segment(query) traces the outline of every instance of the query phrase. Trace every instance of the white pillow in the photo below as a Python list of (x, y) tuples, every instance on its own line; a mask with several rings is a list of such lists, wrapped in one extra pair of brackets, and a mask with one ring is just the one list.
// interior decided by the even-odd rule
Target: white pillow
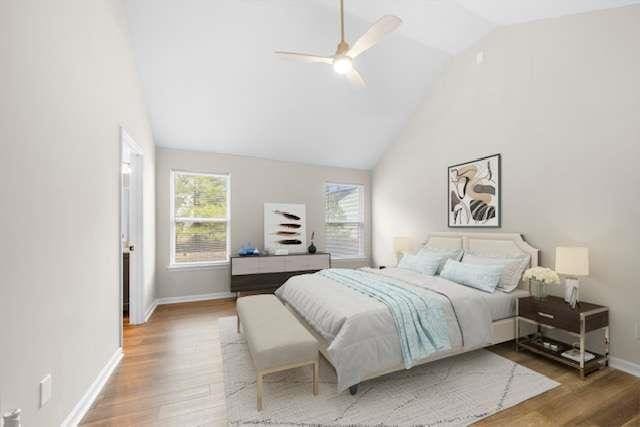
[(439, 262), (436, 274), (440, 274), (447, 260), (450, 259), (456, 261), (460, 261), (463, 255), (464, 251), (461, 249), (444, 249), (425, 246), (418, 251), (418, 255), (430, 255), (438, 258)]
[(530, 256), (526, 254), (513, 256), (478, 254), (471, 251), (466, 251), (462, 259), (463, 263), (479, 265), (499, 265), (504, 267), (497, 288), (504, 292), (510, 292), (517, 288), (522, 278), (523, 273), (530, 263)]
[(483, 265), (463, 263), (449, 259), (448, 258), (441, 273), (441, 277), (465, 286), (472, 287), (488, 293), (493, 293), (497, 287), (503, 270), (503, 265)]
[(427, 254), (411, 254), (405, 253), (399, 262), (397, 267), (400, 268), (414, 271), (428, 275), (434, 276), (439, 266), (440, 258)]

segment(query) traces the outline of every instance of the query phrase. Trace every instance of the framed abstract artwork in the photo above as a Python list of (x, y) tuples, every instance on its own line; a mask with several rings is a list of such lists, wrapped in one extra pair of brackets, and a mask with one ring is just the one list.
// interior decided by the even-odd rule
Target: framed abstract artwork
[(448, 197), (447, 210), (449, 227), (468, 227), (497, 228), (501, 226), (501, 154), (495, 154), (475, 160), (448, 167)]

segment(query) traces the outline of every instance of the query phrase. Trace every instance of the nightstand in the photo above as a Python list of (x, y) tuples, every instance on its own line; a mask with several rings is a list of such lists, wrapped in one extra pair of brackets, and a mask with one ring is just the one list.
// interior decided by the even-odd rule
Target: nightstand
[[(516, 350), (525, 349), (554, 360), (579, 370), (581, 378), (585, 378), (587, 374), (608, 365), (609, 359), (609, 309), (603, 306), (584, 302), (579, 302), (575, 310), (561, 298), (549, 296), (542, 301), (530, 296), (518, 298), (516, 308)], [(578, 338), (579, 342), (580, 360), (575, 361), (560, 354), (571, 349), (573, 345), (545, 337), (542, 332), (543, 327), (562, 330)], [(586, 333), (604, 328), (604, 353), (600, 354), (590, 351), (595, 357), (588, 361), (584, 361)], [(520, 321), (530, 322), (537, 325), (537, 332), (524, 337), (520, 337)]]

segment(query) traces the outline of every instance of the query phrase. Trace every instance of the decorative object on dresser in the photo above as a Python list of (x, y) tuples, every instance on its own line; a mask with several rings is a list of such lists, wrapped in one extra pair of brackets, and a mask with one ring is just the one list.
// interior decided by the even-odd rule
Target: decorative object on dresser
[(240, 256), (258, 256), (260, 255), (260, 251), (249, 242), (241, 247), (237, 254)]
[(306, 233), (305, 226), (306, 208), (303, 204), (264, 203), (264, 247), (267, 252), (278, 255), (285, 255), (291, 253), (302, 253), (306, 251)]
[(566, 275), (565, 282), (565, 294), (564, 301), (570, 303), (573, 308), (579, 300), (579, 283), (578, 276), (589, 276), (589, 252), (587, 247), (556, 247), (556, 270), (559, 274)]
[[(516, 351), (523, 349), (531, 351), (579, 370), (581, 378), (591, 372), (608, 365), (609, 355), (609, 308), (600, 305), (582, 302), (575, 308), (570, 307), (561, 297), (549, 296), (544, 301), (540, 301), (533, 297), (522, 297), (517, 299), (516, 336)], [(588, 353), (585, 347), (586, 333), (604, 329), (604, 351), (599, 353), (592, 351)], [(578, 339), (577, 346), (546, 337), (543, 333), (544, 328), (562, 330)], [(520, 337), (520, 321), (525, 321), (537, 325), (537, 332), (524, 337)]]
[(554, 271), (548, 268), (542, 267), (533, 267), (528, 269), (524, 272), (523, 279), (529, 282), (529, 294), (540, 301), (544, 300), (548, 294), (547, 285), (556, 285), (560, 282), (558, 274)]
[(447, 206), (449, 227), (473, 227), (496, 228), (501, 227), (501, 154), (495, 154), (472, 161), (450, 166), (448, 170), (448, 202)]
[(404, 252), (408, 252), (411, 248), (411, 243), (410, 238), (406, 237), (393, 237), (393, 245), (394, 253), (396, 257), (396, 261), (398, 264)]
[(311, 243), (307, 249), (309, 254), (315, 254), (317, 251), (317, 249), (315, 245), (314, 246), (315, 230), (311, 235)]
[(267, 255), (248, 257), (231, 257), (230, 280), (230, 290), (235, 293), (257, 291), (272, 291), (280, 286), (289, 278), (296, 275), (311, 273), (331, 267), (331, 254), (319, 252), (315, 254)]

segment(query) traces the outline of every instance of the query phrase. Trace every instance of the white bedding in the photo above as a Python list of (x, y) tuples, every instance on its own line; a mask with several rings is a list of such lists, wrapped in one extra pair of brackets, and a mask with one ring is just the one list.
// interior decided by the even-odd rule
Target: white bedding
[[(327, 350), (338, 377), (338, 389), (342, 390), (382, 372), (400, 369), (403, 363), (398, 334), (389, 309), (382, 303), (322, 276), (312, 274), (292, 277), (275, 293), (328, 342)], [(434, 354), (420, 362), (437, 359), (449, 354), (483, 347), (490, 343), (493, 317), (500, 314), (500, 307), (504, 308), (513, 297), (492, 297), (488, 294), (441, 278), (395, 268), (389, 268), (382, 270), (366, 269), (372, 273), (394, 277), (407, 282), (407, 286), (419, 292), (429, 293), (434, 291), (444, 296), (451, 304), (445, 304), (445, 315), (451, 347), (448, 351)]]
[(516, 302), (517, 298), (529, 295), (528, 291), (521, 289), (517, 289), (507, 293), (497, 290), (491, 294), (484, 293), (479, 291), (486, 300), (491, 309), (491, 316), (493, 321), (505, 319), (515, 316), (516, 308)]

